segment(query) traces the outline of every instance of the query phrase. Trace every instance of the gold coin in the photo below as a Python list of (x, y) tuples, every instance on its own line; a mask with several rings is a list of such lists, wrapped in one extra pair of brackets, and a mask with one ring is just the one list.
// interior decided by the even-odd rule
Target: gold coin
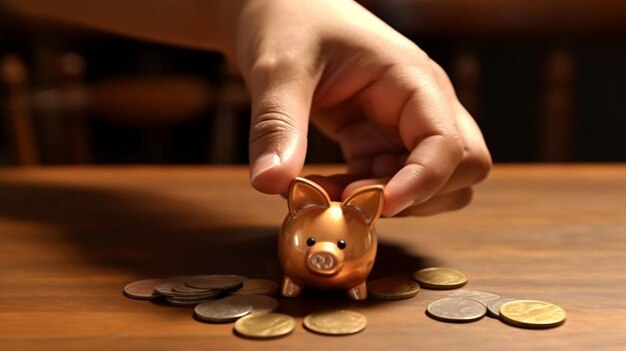
[(558, 306), (543, 301), (531, 300), (517, 300), (505, 303), (500, 308), (500, 319), (508, 324), (519, 327), (528, 328), (549, 328), (558, 326), (564, 323), (566, 318), (566, 314), (565, 310)]
[(421, 287), (428, 289), (443, 290), (459, 288), (465, 285), (468, 281), (467, 277), (461, 272), (452, 268), (442, 267), (432, 267), (419, 270), (413, 274), (413, 278), (419, 283)]
[(413, 281), (405, 279), (388, 278), (386, 279), (378, 279), (367, 282), (367, 286), (369, 294), (372, 296), (379, 299), (394, 300), (405, 299), (413, 297), (417, 295), (420, 289), (419, 284)]
[(243, 286), (237, 290), (233, 291), (232, 294), (239, 295), (266, 295), (270, 296), (275, 294), (278, 289), (278, 285), (276, 282), (264, 279), (248, 279), (243, 281)]
[(345, 310), (327, 310), (310, 314), (305, 317), (303, 323), (306, 328), (311, 331), (322, 334), (333, 335), (345, 335), (357, 333), (365, 329), (367, 325), (367, 321), (365, 316), (356, 312)]
[(234, 324), (234, 330), (238, 335), (250, 338), (273, 338), (283, 336), (289, 334), (294, 330), (296, 324), (295, 319), (285, 314), (273, 313), (264, 313), (251, 315), (241, 318)]

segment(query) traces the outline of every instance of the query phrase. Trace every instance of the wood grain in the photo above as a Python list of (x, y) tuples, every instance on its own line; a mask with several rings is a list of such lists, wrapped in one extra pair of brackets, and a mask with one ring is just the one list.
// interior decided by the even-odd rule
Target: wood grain
[[(379, 221), (380, 251), (373, 276), (401, 275), (428, 265), (448, 265), (462, 270), (471, 278), (467, 288), (493, 291), (504, 296), (546, 300), (565, 308), (569, 315), (564, 327), (541, 331), (512, 328), (488, 317), (471, 324), (447, 324), (429, 319), (424, 313), (426, 305), (447, 292), (422, 290), (414, 299), (385, 302), (371, 300), (361, 303), (348, 301), (342, 294), (312, 294), (296, 299), (281, 299), (281, 311), (295, 316), (300, 324), (305, 314), (323, 308), (348, 307), (366, 314), (370, 325), (363, 333), (348, 337), (325, 337), (309, 333), (299, 325), (290, 337), (263, 342), (240, 339), (232, 334), (232, 324), (209, 325), (192, 320), (191, 310), (126, 299), (121, 293), (124, 284), (137, 279), (187, 273), (234, 273), (279, 280), (280, 272), (276, 257), (276, 233), (287, 208), (283, 199), (257, 193), (248, 186), (246, 168), (161, 168), (157, 167), (0, 169), (0, 350), (139, 349), (256, 350), (260, 349), (387, 350), (423, 349), (440, 350), (621, 350), (626, 343), (626, 165), (592, 165), (574, 166), (497, 166), (488, 180), (477, 188), (474, 201), (466, 210), (427, 218), (387, 219)], [(307, 170), (329, 174), (334, 168), (320, 168)]]

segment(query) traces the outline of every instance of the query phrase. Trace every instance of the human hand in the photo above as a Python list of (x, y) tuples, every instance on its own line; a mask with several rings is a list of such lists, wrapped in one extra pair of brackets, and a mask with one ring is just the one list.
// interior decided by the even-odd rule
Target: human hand
[(250, 140), (251, 183), (258, 190), (268, 193), (282, 193), (302, 170), (306, 151), (309, 120), (340, 145), (348, 166), (346, 174), (311, 177), (325, 188), (332, 198), (345, 198), (354, 188), (369, 184), (385, 184), (385, 216), (425, 215), (460, 208), (470, 201), (472, 193), (471, 187), (486, 177), (491, 167), (491, 158), (478, 126), (459, 102), (446, 73), (417, 46), (351, 0), (292, 1), (286, 0), (264, 1), (247, 1), (240, 11), (235, 37), (234, 55), (252, 95), (252, 114)]

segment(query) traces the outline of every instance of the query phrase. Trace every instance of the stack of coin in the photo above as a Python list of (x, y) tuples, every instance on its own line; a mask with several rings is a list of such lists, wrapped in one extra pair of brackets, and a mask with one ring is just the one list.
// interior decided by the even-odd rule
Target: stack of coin
[(215, 298), (222, 293), (222, 289), (203, 289), (186, 286), (184, 281), (174, 280), (169, 280), (159, 284), (154, 287), (154, 291), (160, 295), (165, 297), (166, 301), (173, 305), (182, 307), (193, 306), (204, 301)]
[[(250, 279), (237, 275), (195, 275), (193, 276), (178, 276), (161, 279), (145, 279), (128, 284), (124, 289), (124, 295), (133, 299), (148, 300), (164, 299), (171, 304), (177, 306), (195, 306), (193, 315), (196, 320), (211, 323), (222, 323), (235, 322), (233, 329), (236, 335), (247, 338), (260, 339), (281, 337), (290, 334), (296, 327), (295, 319), (285, 314), (275, 313), (279, 306), (279, 302), (270, 296), (276, 293), (278, 286), (275, 282), (263, 279)], [(364, 315), (353, 311), (343, 310), (325, 310), (307, 315), (303, 323), (306, 329), (315, 333), (330, 335), (345, 335), (357, 333), (366, 328), (367, 321)], [(371, 282), (371, 294), (384, 299), (401, 299), (415, 296), (419, 290), (419, 286), (416, 282), (394, 279), (384, 279)]]
[(238, 275), (223, 274), (217, 275), (178, 276), (161, 279), (147, 279), (134, 282), (125, 286), (124, 295), (133, 299), (148, 300), (164, 299), (172, 305), (184, 307), (191, 307), (195, 306), (193, 314), (196, 320), (211, 323), (223, 323), (236, 321), (242, 317), (246, 316), (250, 317), (236, 327), (238, 335), (253, 338), (266, 338), (282, 336), (291, 332), (295, 326), (295, 322), (292, 317), (273, 313), (279, 306), (279, 302), (270, 296), (275, 294), (278, 289), (278, 284), (272, 281), (263, 279), (250, 279)]
[(249, 296), (256, 301), (264, 298), (254, 298), (250, 296), (265, 295), (270, 296), (275, 294), (278, 288), (278, 284), (272, 281), (263, 279), (249, 279), (239, 275), (217, 274), (211, 275), (177, 276), (161, 279), (145, 279), (128, 284), (124, 289), (124, 295), (133, 299), (150, 300), (164, 299), (172, 305), (184, 307), (192, 307), (204, 302), (220, 298), (232, 294), (240, 296)]

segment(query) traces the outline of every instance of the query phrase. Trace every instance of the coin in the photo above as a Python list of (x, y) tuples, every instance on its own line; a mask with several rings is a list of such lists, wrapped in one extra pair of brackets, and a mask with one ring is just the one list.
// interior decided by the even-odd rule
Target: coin
[(206, 276), (197, 276), (191, 279), (185, 281), (185, 285), (193, 288), (210, 289), (222, 289), (226, 290), (238, 288), (242, 286), (242, 282), (247, 278), (241, 276), (235, 275), (208, 275)]
[(166, 297), (167, 302), (171, 304), (172, 305), (182, 307), (188, 307), (195, 306), (204, 302), (212, 300), (209, 298), (192, 299), (186, 298)]
[(440, 267), (432, 267), (419, 270), (413, 274), (413, 277), (423, 288), (441, 290), (458, 288), (464, 286), (468, 280), (466, 276), (461, 272), (452, 268)]
[(241, 301), (248, 304), (252, 306), (252, 310), (249, 314), (262, 313), (267, 313), (274, 312), (279, 306), (279, 302), (275, 299), (271, 297), (264, 295), (230, 295), (222, 300), (228, 300)]
[(344, 335), (353, 334), (361, 331), (367, 327), (367, 320), (365, 316), (357, 312), (346, 310), (326, 310), (307, 315), (304, 319), (303, 324), (309, 330), (317, 333), (331, 335)]
[(235, 332), (239, 335), (250, 338), (273, 338), (283, 336), (289, 334), (294, 330), (296, 324), (295, 319), (285, 314), (273, 313), (266, 313), (262, 314), (254, 314), (241, 318), (235, 323), (234, 328)]
[(205, 293), (210, 291), (217, 290), (219, 291), (219, 289), (207, 289), (193, 288), (188, 286), (183, 283), (182, 284), (176, 285), (172, 287), (172, 291), (174, 292), (192, 294), (200, 293)]
[(154, 287), (155, 291), (162, 295), (170, 297), (177, 297), (204, 298), (208, 298), (213, 297), (218, 295), (223, 291), (216, 289), (196, 290), (196, 292), (182, 292), (176, 291), (183, 288), (184, 283), (176, 281), (168, 282), (162, 283)]
[(166, 296), (169, 298), (181, 301), (206, 300), (210, 300), (215, 299), (221, 296), (221, 292), (216, 294), (214, 291), (211, 291), (211, 294), (197, 295), (192, 295), (170, 296)]
[(492, 292), (477, 290), (468, 290), (462, 289), (453, 292), (447, 297), (454, 297), (470, 299), (475, 300), (481, 303), (487, 307), (490, 302), (497, 299), (499, 299), (502, 297)]
[(393, 300), (405, 299), (413, 297), (417, 295), (420, 289), (419, 284), (413, 281), (405, 279), (389, 278), (385, 279), (378, 279), (367, 282), (367, 288), (370, 295), (378, 299)]
[(201, 279), (200, 280), (204, 278), (213, 279), (220, 277), (225, 278), (232, 278), (237, 279), (243, 281), (248, 279), (249, 278), (241, 275), (231, 274), (196, 274), (198, 275), (188, 276), (189, 277), (185, 280), (197, 279)]
[(248, 314), (252, 311), (252, 307), (250, 304), (240, 301), (222, 299), (220, 300), (215, 300), (202, 303), (198, 305), (194, 308), (194, 316), (200, 320), (210, 322), (215, 322), (220, 323), (233, 321)]
[(233, 291), (232, 294), (239, 295), (266, 295), (270, 296), (275, 294), (278, 289), (278, 285), (276, 282), (264, 279), (248, 279), (243, 281), (243, 286), (237, 290)]
[(133, 282), (126, 285), (123, 290), (124, 295), (130, 298), (142, 300), (152, 300), (160, 298), (160, 294), (156, 293), (154, 290), (155, 286), (162, 283), (164, 279), (155, 278), (151, 279), (146, 279)]
[(508, 324), (519, 327), (526, 328), (549, 328), (558, 326), (564, 323), (566, 318), (566, 312), (560, 307), (547, 302), (534, 300), (518, 300), (505, 303), (500, 307), (500, 319)]
[(187, 290), (188, 287), (183, 284), (179, 285), (175, 285), (169, 295), (171, 297), (181, 298), (198, 299), (204, 299), (213, 298), (218, 296), (223, 293), (223, 290), (217, 289), (211, 289), (201, 290), (199, 289), (194, 292), (193, 290)]
[(167, 281), (157, 285), (154, 287), (154, 291), (158, 293), (159, 294), (166, 296), (170, 296), (173, 294), (175, 294), (172, 289), (181, 283), (176, 281)]
[(462, 298), (444, 298), (429, 304), (426, 311), (429, 316), (440, 321), (451, 322), (471, 322), (481, 319), (486, 313), (486, 307), (481, 303), (474, 300)]
[(517, 301), (517, 299), (509, 298), (500, 298), (491, 301), (487, 304), (488, 312), (489, 315), (495, 318), (499, 318), (500, 314), (500, 309), (503, 304), (508, 302)]

